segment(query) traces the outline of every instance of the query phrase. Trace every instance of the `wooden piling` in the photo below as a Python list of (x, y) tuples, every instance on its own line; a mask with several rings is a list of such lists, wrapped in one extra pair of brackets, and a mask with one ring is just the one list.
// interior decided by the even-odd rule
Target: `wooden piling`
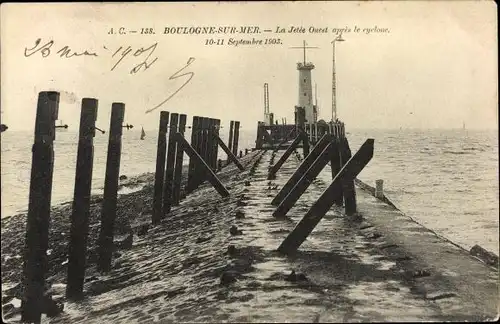
[(238, 154), (239, 137), (240, 123), (239, 121), (235, 121), (234, 126), (234, 134), (233, 143), (233, 147), (232, 151), (235, 156)]
[(300, 179), (303, 175), (309, 168), (332, 139), (332, 135), (324, 135), (318, 142), (308, 156), (306, 156), (294, 173), (278, 193), (274, 198), (271, 203), (271, 204), (276, 206), (280, 204), (290, 191)]
[(331, 158), (331, 151), (330, 146), (332, 145), (330, 141), (327, 145), (310, 166), (300, 179), (290, 191), (288, 195), (286, 196), (273, 213), (273, 217), (284, 217), (287, 213), (294, 205), (300, 197), (307, 189), (312, 182), (319, 174), (329, 162)]
[(383, 199), (384, 198), (383, 185), (383, 180), (381, 179), (379, 179), (375, 181), (375, 197), (379, 199)]
[[(335, 138), (332, 142), (331, 149), (331, 158), (330, 162), (332, 181), (340, 171), (342, 166), (341, 163), (340, 148), (339, 139)], [(332, 199), (335, 205), (339, 206), (343, 206), (343, 197), (342, 184), (340, 182), (333, 184), (332, 193)]]
[(214, 149), (214, 144), (215, 138), (214, 140), (215, 128), (215, 119), (211, 118), (208, 118), (207, 140), (207, 149), (206, 160), (207, 166), (208, 164), (213, 171), (215, 168), (214, 160), (213, 160), (215, 152)]
[(163, 198), (164, 176), (165, 165), (166, 151), (166, 137), (167, 129), (169, 118), (169, 112), (165, 111), (161, 111), (160, 114), (159, 129), (158, 133), (157, 150), (156, 164), (155, 175), (154, 192), (153, 201), (152, 222), (154, 225), (159, 224), (164, 215), (163, 212)]
[[(198, 135), (198, 146), (196, 152), (202, 157), (204, 156), (205, 152), (205, 139), (206, 135), (205, 132), (204, 125), (206, 125), (205, 117), (200, 117), (199, 122)], [(195, 189), (199, 187), (199, 185), (203, 182), (202, 177), (203, 170), (202, 169), (198, 163), (195, 163), (195, 169), (196, 171), (194, 179), (194, 185)]]
[(152, 222), (154, 225), (159, 224), (163, 217), (163, 189), (165, 174), (165, 160), (167, 149), (167, 138), (168, 118), (170, 117), (170, 113), (167, 111), (160, 111), (160, 124), (158, 128), (158, 146), (156, 150), (156, 161), (155, 180), (153, 202), (153, 209)]
[[(234, 121), (231, 120), (230, 123), (230, 129), (229, 133), (228, 146), (232, 153), (233, 151), (233, 145), (234, 127)], [(226, 160), (228, 165), (229, 162), (229, 155)]]
[[(219, 152), (218, 148), (219, 148), (218, 142), (216, 138), (213, 138), (214, 152), (213, 162), (214, 164), (214, 170), (217, 170), (217, 164)], [(214, 132), (214, 134), (218, 137), (219, 137), (220, 131), (220, 119), (215, 119)]]
[(303, 155), (305, 156), (309, 155), (310, 151), (310, 144), (309, 140), (307, 136), (304, 136), (303, 139)]
[[(192, 131), (191, 138), (191, 145), (196, 152), (199, 152), (199, 135), (200, 117), (194, 115), (191, 131)], [(194, 160), (190, 158), (189, 161), (188, 179), (187, 184), (186, 193), (191, 193), (195, 188), (196, 165)]]
[(38, 98), (34, 137), (34, 143), (32, 147), (32, 162), (28, 211), (27, 220), (23, 275), (24, 297), (22, 304), (21, 316), (23, 322), (40, 322), (43, 305), (43, 299), (46, 273), (48, 267), (47, 254), (50, 217), (51, 194), (52, 186), (54, 156), (53, 143), (55, 136), (55, 122), (58, 116), (59, 92), (40, 92)]
[(290, 254), (296, 251), (334, 203), (331, 198), (334, 183), (346, 179), (354, 179), (361, 171), (371, 159), (373, 157), (374, 141), (373, 139), (368, 139), (361, 147), (359, 150), (352, 158), (342, 169), (329, 186), (322, 194), (292, 231), (285, 239), (278, 248), (278, 251), (285, 254)]
[(213, 128), (214, 120), (211, 118), (207, 118), (208, 122), (207, 127), (207, 149), (206, 154), (205, 161), (209, 167), (213, 170), (212, 158), (213, 156), (213, 135), (214, 133)]
[(95, 123), (97, 116), (98, 104), (98, 100), (90, 98), (82, 98), (76, 169), (75, 179), (74, 194), (72, 209), (68, 258), (66, 297), (70, 300), (78, 300), (83, 298), (83, 287), (85, 275), (90, 209), (90, 203), (93, 165), (93, 139), (95, 135)]
[[(203, 117), (201, 119), (200, 140), (200, 144), (199, 142), (200, 148), (199, 154), (202, 159), (207, 163), (208, 152), (209, 148), (208, 143), (208, 132), (210, 123), (209, 118)], [(206, 179), (204, 170), (198, 163), (197, 168), (198, 172), (196, 176), (196, 187), (199, 187)]]
[[(357, 209), (356, 202), (356, 195), (355, 190), (354, 179), (346, 178), (342, 181), (342, 191), (344, 196), (344, 200), (345, 214), (349, 216), (354, 215)], [(345, 165), (351, 158), (351, 151), (347, 140), (345, 137), (341, 139), (341, 148), (343, 164)]]
[[(179, 205), (180, 201), (181, 182), (182, 178), (183, 159), (184, 157), (182, 148), (180, 145), (176, 145), (176, 157), (174, 170), (174, 174), (172, 200), (172, 204), (175, 206)], [(185, 114), (181, 114), (179, 119), (179, 123), (178, 132), (184, 137), (187, 116)]]
[(174, 171), (176, 156), (176, 141), (174, 136), (177, 132), (179, 117), (179, 113), (171, 113), (170, 116), (169, 131), (168, 146), (167, 151), (165, 172), (164, 181), (163, 208), (163, 212), (166, 216), (171, 210), (173, 195), (172, 197), (173, 189), (173, 183)]
[(101, 219), (101, 223), (98, 248), (99, 254), (98, 265), (98, 270), (102, 272), (107, 272), (111, 270), (111, 264), (113, 245), (114, 231), (114, 227), (116, 216), (119, 175), (121, 152), (121, 146), (122, 126), (124, 118), (125, 106), (123, 103), (113, 103), (112, 106), (107, 156), (106, 169)]
[(303, 140), (303, 155), (304, 157), (308, 155), (309, 155), (310, 151), (308, 134), (307, 134), (305, 125), (305, 109), (301, 107), (297, 107), (296, 112), (296, 118), (297, 132), (301, 132), (304, 133)]

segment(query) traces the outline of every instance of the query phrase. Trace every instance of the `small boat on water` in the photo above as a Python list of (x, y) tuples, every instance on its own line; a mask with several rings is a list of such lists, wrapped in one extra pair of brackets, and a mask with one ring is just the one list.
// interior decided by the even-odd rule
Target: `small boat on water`
[(141, 131), (141, 135), (140, 139), (143, 140), (144, 140), (144, 139), (146, 135), (144, 130), (142, 126)]

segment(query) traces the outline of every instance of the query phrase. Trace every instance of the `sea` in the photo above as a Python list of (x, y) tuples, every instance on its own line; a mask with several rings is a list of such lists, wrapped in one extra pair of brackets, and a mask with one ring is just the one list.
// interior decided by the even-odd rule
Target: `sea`
[[(359, 179), (373, 186), (378, 178), (384, 180), (384, 193), (400, 210), (420, 223), (466, 249), (478, 244), (499, 255), (499, 181), (498, 132), (493, 130), (439, 129), (405, 129), (387, 130), (351, 129), (347, 135), (353, 155), (367, 138), (375, 138), (374, 157), (359, 175)], [(27, 210), (31, 167), (33, 132), (13, 131), (9, 130), (1, 134), (1, 217), (8, 217)], [(73, 195), (78, 138), (77, 131), (57, 131), (54, 147), (55, 153), (52, 198), (52, 205), (70, 201)], [(146, 130), (146, 138), (140, 141), (140, 130), (123, 130), (120, 174), (128, 177), (148, 172), (155, 172), (155, 165), (157, 141), (157, 130)], [(94, 139), (94, 162), (92, 192), (97, 194), (103, 192), (108, 135), (97, 133)], [(255, 130), (241, 129), (238, 149), (252, 148), (255, 143)], [(219, 148), (219, 157), (225, 159), (225, 154)], [(227, 142), (227, 136), (222, 135), (222, 139)], [(191, 138), (188, 130), (185, 138)], [(185, 163), (189, 163), (186, 155)]]

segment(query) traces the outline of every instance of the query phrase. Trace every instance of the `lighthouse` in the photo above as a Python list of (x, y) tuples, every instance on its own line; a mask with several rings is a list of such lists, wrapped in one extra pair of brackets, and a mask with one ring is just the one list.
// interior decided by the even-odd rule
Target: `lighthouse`
[(306, 62), (306, 48), (317, 48), (315, 47), (307, 47), (305, 41), (303, 47), (297, 47), (303, 49), (303, 62), (297, 63), (297, 69), (299, 73), (298, 96), (298, 105), (294, 108), (304, 108), (305, 112), (306, 124), (312, 124), (317, 122), (317, 108), (313, 101), (312, 82), (312, 71), (315, 67), (313, 63), (309, 62)]

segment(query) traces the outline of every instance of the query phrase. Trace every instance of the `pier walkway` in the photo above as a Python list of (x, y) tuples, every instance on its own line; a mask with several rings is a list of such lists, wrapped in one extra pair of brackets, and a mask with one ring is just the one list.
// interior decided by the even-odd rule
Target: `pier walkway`
[[(206, 183), (182, 201), (163, 222), (139, 237), (135, 236), (132, 248), (120, 251), (111, 272), (105, 276), (98, 275), (93, 268), (88, 269), (85, 291), (88, 297), (82, 302), (66, 302), (63, 314), (48, 320), (52, 323), (109, 323), (190, 322), (327, 322), (491, 320), (498, 315), (498, 271), (482, 263), (414, 222), (396, 209), (376, 199), (357, 187), (358, 209), (364, 221), (348, 221), (339, 207), (330, 210), (295, 255), (288, 257), (280, 255), (275, 250), (329, 184), (327, 176), (317, 178), (288, 214), (288, 219), (272, 218), (273, 206), (269, 203), (301, 162), (293, 154), (279, 171), (275, 180), (266, 180), (272, 152), (255, 151), (240, 159), (247, 171), (240, 172), (233, 164), (223, 169), (219, 177), (232, 195), (223, 199)], [(149, 220), (151, 215), (137, 215), (132, 226), (139, 226), (142, 220)], [(55, 283), (53, 289), (65, 286)]]

